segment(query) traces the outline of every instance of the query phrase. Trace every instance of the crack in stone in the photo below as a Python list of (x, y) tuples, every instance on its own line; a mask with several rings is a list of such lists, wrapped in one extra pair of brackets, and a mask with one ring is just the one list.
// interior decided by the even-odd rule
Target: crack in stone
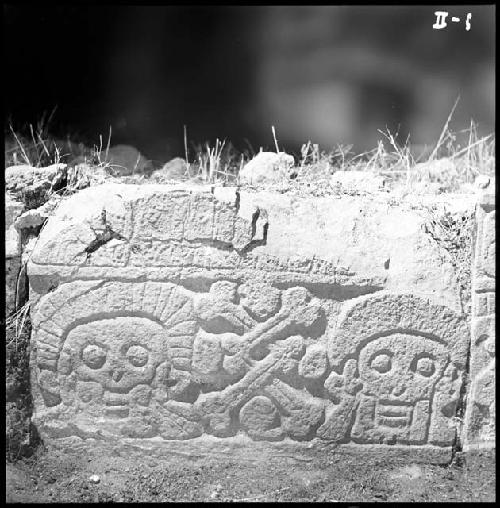
[(114, 231), (112, 229), (108, 224), (106, 224), (104, 232), (100, 233), (96, 233), (96, 238), (90, 242), (90, 244), (83, 250), (86, 254), (88, 259), (92, 253), (96, 251), (101, 247), (113, 239), (116, 239), (126, 241), (126, 238)]

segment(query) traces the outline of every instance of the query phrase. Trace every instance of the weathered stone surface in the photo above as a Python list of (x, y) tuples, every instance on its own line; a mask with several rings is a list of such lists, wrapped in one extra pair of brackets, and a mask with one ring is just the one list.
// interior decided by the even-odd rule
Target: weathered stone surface
[(250, 161), (243, 167), (239, 174), (240, 182), (256, 185), (268, 182), (275, 182), (282, 178), (289, 178), (294, 164), (294, 157), (283, 152), (276, 153), (274, 152), (260, 152)]
[(337, 332), (331, 337), (328, 348), (329, 359), (334, 369), (325, 383), (330, 396), (338, 405), (318, 431), (323, 437), (338, 440), (347, 438), (349, 431), (347, 425), (354, 412), (354, 424), (350, 432), (350, 438), (359, 443), (416, 444), (430, 443), (441, 446), (454, 440), (456, 433), (451, 417), (456, 414), (467, 358), (469, 332), (466, 320), (446, 307), (433, 305), (428, 301), (409, 295), (380, 294), (356, 299), (344, 309)]
[[(461, 311), (451, 258), (441, 251), (422, 228), (427, 218), (424, 211), (408, 206), (394, 206), (389, 199), (380, 197), (304, 198), (267, 192), (251, 193), (223, 187), (211, 187), (176, 185), (131, 185), (107, 184), (81, 191), (74, 197), (61, 203), (56, 214), (45, 226), (31, 264), (31, 276), (35, 292), (38, 283), (51, 274), (62, 280), (106, 278), (126, 272), (130, 277), (142, 276), (152, 280), (163, 280), (166, 276), (198, 279), (221, 279), (233, 274), (242, 279), (276, 283), (324, 284), (323, 289), (336, 295), (339, 300), (380, 289), (416, 292), (433, 298), (436, 302)], [(474, 205), (474, 200), (463, 201), (462, 210)], [(451, 195), (449, 205), (457, 204)]]
[(11, 166), (5, 169), (6, 190), (14, 195), (21, 201), (22, 201), (27, 209), (36, 208), (46, 202), (50, 197), (55, 189), (62, 187), (65, 179), (66, 179), (67, 165), (60, 163), (41, 168), (24, 165)]
[(5, 230), (6, 234), (5, 239), (5, 248), (6, 258), (10, 258), (20, 256), (21, 252), (20, 238), (19, 234), (14, 225), (17, 219), (22, 213), (24, 209), (24, 205), (23, 203), (12, 198), (9, 194), (5, 194)]
[(16, 296), (17, 280), (21, 265), (21, 237), (14, 225), (17, 218), (21, 215), (24, 208), (24, 204), (13, 199), (9, 194), (5, 194), (5, 261), (6, 283), (6, 300), (5, 315), (7, 316), (15, 310), (16, 304)]
[(21, 214), (24, 209), (24, 204), (19, 201), (14, 199), (10, 194), (6, 193), (5, 196), (5, 228), (6, 230), (11, 227), (14, 223), (17, 217)]
[(495, 447), (496, 423), (495, 398), (495, 364), (495, 318), (496, 258), (495, 199), (495, 178), (487, 178), (478, 187), (478, 204), (476, 209), (477, 231), (475, 254), (472, 272), (472, 319), (470, 365), (470, 385), (468, 390), (463, 437), (465, 449), (488, 447)]
[(5, 271), (6, 285), (5, 294), (6, 298), (5, 313), (6, 318), (16, 310), (16, 298), (18, 277), (21, 267), (21, 258), (20, 256), (5, 258)]
[[(13, 224), (15, 228), (23, 237), (23, 232), (25, 237), (30, 233), (23, 230), (29, 230), (32, 228), (36, 229), (43, 225), (49, 216), (53, 215), (55, 211), (62, 199), (58, 194), (51, 196), (51, 198), (41, 206), (35, 209), (31, 209), (19, 215)], [(24, 244), (24, 237), (23, 242)]]
[(361, 446), (404, 446), (448, 456), (456, 437), (455, 418), (466, 363), (469, 332), (453, 283), (453, 269), (421, 227), (424, 218), (414, 211), (350, 197), (339, 199), (293, 199), (275, 194), (239, 192), (235, 189), (180, 185), (162, 186), (105, 185), (82, 191), (61, 204), (43, 229), (28, 266), (33, 330), (32, 369), (35, 423), (44, 439), (52, 441), (74, 436), (83, 439), (123, 439), (167, 441), (217, 439), (231, 444), (244, 435), (255, 441), (308, 441), (314, 439)]

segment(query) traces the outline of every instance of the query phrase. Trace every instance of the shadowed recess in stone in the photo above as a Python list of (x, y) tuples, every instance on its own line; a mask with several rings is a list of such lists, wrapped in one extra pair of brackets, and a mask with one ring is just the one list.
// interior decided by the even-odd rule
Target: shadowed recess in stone
[[(343, 301), (350, 300), (359, 296), (375, 293), (384, 289), (382, 286), (362, 285), (348, 285), (319, 283), (304, 283), (300, 284), (313, 294), (313, 295), (323, 299), (329, 299), (339, 301)], [(293, 283), (279, 283), (275, 285), (282, 290), (293, 286)]]

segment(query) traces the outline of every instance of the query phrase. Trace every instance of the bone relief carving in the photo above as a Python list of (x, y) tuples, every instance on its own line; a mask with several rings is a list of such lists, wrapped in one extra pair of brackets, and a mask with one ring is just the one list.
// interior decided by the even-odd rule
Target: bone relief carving
[[(445, 425), (454, 412), (460, 390), (463, 367), (461, 361), (463, 324), (453, 313), (412, 296), (390, 295), (362, 297), (344, 314), (337, 330), (329, 337), (325, 335), (326, 321), (321, 301), (301, 286), (280, 290), (265, 282), (237, 282), (221, 280), (213, 282), (207, 292), (195, 293), (173, 283), (74, 282), (71, 289), (64, 285), (41, 300), (40, 315), (46, 316), (36, 326), (38, 383), (47, 413), (63, 421), (92, 422), (112, 433), (135, 438), (191, 439), (207, 433), (223, 439), (244, 432), (254, 440), (307, 440), (317, 436), (327, 440), (360, 444), (447, 445), (454, 435)], [(398, 304), (402, 310), (398, 317), (379, 319), (380, 312)], [(449, 336), (437, 336), (436, 319), (450, 322)], [(60, 300), (66, 292), (78, 295), (66, 303), (64, 318), (58, 312)], [(102, 302), (97, 313), (93, 303)]]

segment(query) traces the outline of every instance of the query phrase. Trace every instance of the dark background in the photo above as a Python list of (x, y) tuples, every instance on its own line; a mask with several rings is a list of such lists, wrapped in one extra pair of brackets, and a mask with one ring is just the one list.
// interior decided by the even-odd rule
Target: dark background
[[(352, 144), (357, 152), (375, 147), (386, 127), (419, 145), (435, 143), (457, 97), (461, 96), (451, 126), (457, 130), (469, 127), (471, 118), (479, 122), (480, 135), (494, 131), (495, 79), (495, 6), (347, 7), (332, 6), (254, 7), (222, 7), (58, 5), (27, 6), (4, 5), (4, 59), (5, 111), (15, 126), (36, 122), (42, 115), (57, 106), (52, 125), (54, 135), (78, 134), (94, 144), (112, 128), (112, 144), (122, 143), (133, 144), (149, 158), (164, 160), (183, 153), (183, 125), (187, 126), (189, 140), (197, 142), (227, 138), (239, 149), (247, 148), (247, 140), (257, 151), (260, 146), (273, 148), (271, 125), (275, 125), (280, 145), (289, 151), (299, 151), (301, 143), (311, 140), (327, 150), (339, 143)], [(433, 30), (434, 10), (449, 11), (447, 29)], [(471, 30), (465, 31), (466, 13), (471, 12)], [(461, 23), (451, 23), (451, 16), (459, 16)]]

